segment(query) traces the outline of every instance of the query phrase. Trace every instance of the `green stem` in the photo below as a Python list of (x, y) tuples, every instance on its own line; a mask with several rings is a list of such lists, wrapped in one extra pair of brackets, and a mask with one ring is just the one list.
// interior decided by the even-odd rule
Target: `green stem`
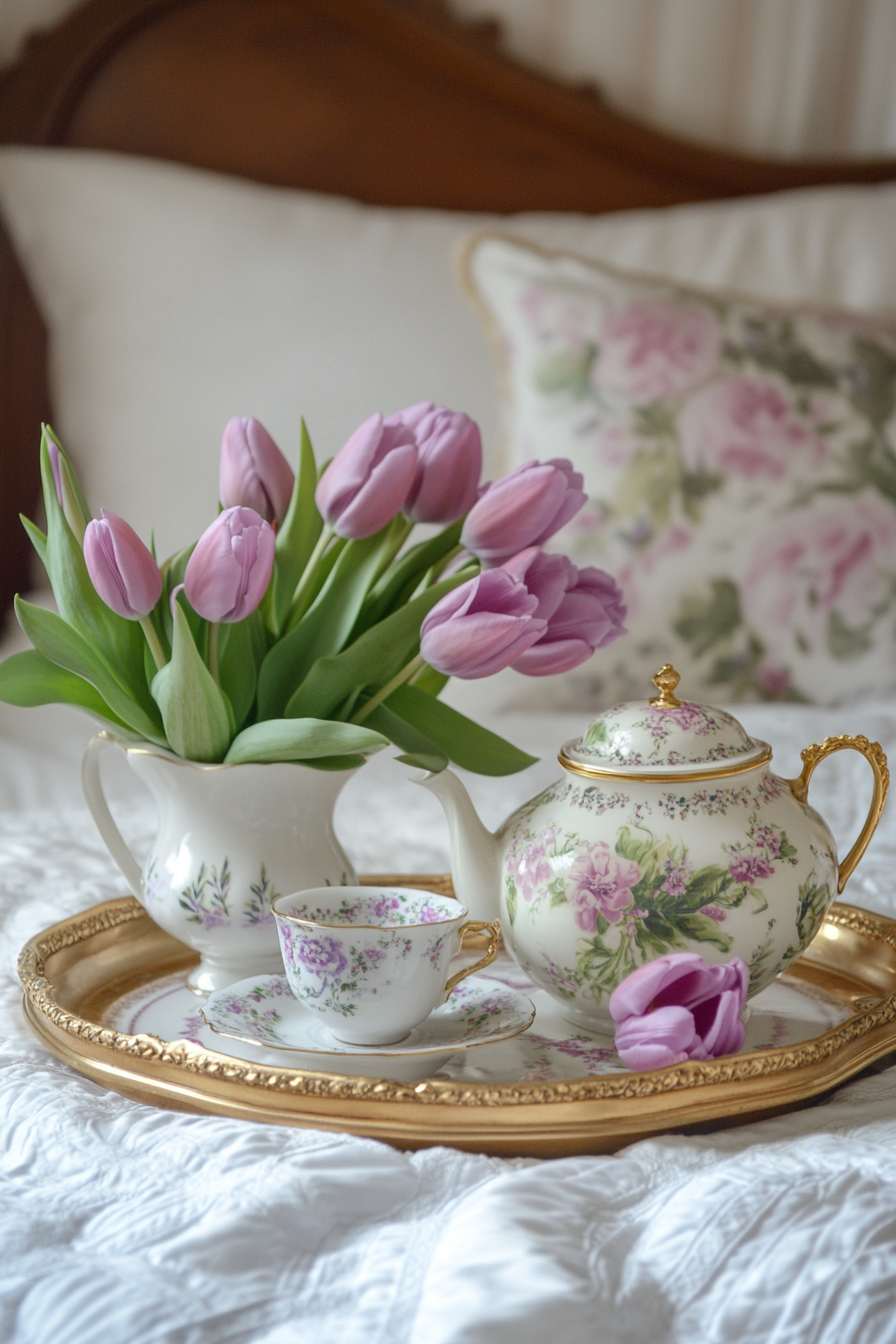
[(158, 672), (168, 661), (165, 655), (157, 633), (149, 617), (150, 616), (141, 617), (139, 622), (142, 628)]
[(209, 627), (208, 653), (209, 661), (209, 669), (216, 684), (220, 686), (219, 663), (219, 645), (220, 623), (212, 622)]
[(410, 680), (414, 676), (426, 665), (422, 655), (418, 655), (367, 701), (350, 719), (351, 723), (359, 724), (399, 686)]
[(325, 524), (300, 578), (292, 598), (286, 628), (293, 628), (309, 604), (306, 599), (313, 591), (313, 582), (315, 568), (327, 549), (335, 534), (332, 528)]
[(415, 523), (399, 514), (393, 521), (390, 544), (379, 565), (371, 581), (370, 586), (372, 588), (389, 567), (400, 551), (413, 530)]

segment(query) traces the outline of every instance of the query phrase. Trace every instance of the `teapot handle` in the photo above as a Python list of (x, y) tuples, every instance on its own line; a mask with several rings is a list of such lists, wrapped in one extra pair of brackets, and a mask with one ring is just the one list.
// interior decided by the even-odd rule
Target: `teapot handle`
[(802, 751), (803, 770), (798, 778), (785, 781), (798, 801), (806, 804), (811, 775), (818, 764), (832, 753), (846, 749), (856, 750), (868, 760), (874, 776), (873, 794), (868, 815), (858, 838), (838, 868), (838, 895), (842, 893), (849, 878), (862, 858), (880, 819), (889, 786), (889, 773), (886, 755), (879, 743), (870, 741), (866, 736), (841, 735), (827, 738), (820, 744), (813, 744)]

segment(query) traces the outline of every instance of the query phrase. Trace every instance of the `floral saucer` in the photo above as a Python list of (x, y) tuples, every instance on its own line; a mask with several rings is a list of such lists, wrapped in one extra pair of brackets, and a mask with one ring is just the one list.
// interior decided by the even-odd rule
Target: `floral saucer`
[(494, 1044), (524, 1032), (534, 1020), (536, 1010), (527, 996), (494, 980), (473, 975), (456, 986), (449, 998), (400, 1042), (386, 1046), (360, 1046), (338, 1041), (320, 1021), (292, 996), (285, 974), (251, 977), (210, 995), (199, 1011), (213, 1032), (273, 1049), (301, 1052), (305, 1055), (371, 1057), (448, 1055), (477, 1046)]

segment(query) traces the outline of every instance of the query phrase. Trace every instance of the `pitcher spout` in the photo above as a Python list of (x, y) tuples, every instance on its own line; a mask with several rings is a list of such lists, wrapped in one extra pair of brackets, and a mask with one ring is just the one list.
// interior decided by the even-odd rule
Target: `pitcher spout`
[(464, 785), (449, 768), (440, 772), (416, 776), (412, 781), (431, 791), (438, 799), (446, 815), (450, 835), (452, 875), (456, 896), (468, 908), (471, 918), (486, 921), (494, 920), (499, 913), (501, 851), (499, 841), (481, 822)]

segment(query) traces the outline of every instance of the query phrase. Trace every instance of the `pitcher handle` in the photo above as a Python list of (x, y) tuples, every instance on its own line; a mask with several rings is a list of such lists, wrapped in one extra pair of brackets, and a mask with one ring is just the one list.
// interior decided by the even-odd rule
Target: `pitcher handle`
[(455, 986), (463, 979), (480, 970), (492, 962), (495, 957), (501, 933), (500, 921), (496, 919), (491, 922), (475, 921), (469, 921), (462, 926), (459, 933), (461, 947), (466, 933), (475, 933), (487, 931), (489, 935), (489, 944), (485, 955), (478, 961), (472, 965), (456, 973), (449, 978), (445, 987), (446, 1001)]
[(798, 801), (806, 803), (811, 775), (818, 764), (830, 754), (845, 749), (854, 749), (868, 760), (874, 776), (873, 793), (868, 816), (856, 841), (838, 868), (838, 895), (842, 893), (849, 878), (862, 858), (880, 819), (889, 787), (889, 774), (887, 758), (880, 744), (862, 736), (841, 735), (827, 738), (820, 744), (813, 744), (802, 751), (803, 770), (798, 778), (785, 781)]
[(106, 847), (125, 878), (132, 893), (138, 900), (142, 900), (143, 890), (142, 870), (122, 836), (111, 814), (102, 789), (99, 766), (99, 753), (107, 747), (118, 745), (117, 739), (107, 732), (100, 732), (93, 737), (87, 747), (82, 765), (82, 788), (89, 809)]

